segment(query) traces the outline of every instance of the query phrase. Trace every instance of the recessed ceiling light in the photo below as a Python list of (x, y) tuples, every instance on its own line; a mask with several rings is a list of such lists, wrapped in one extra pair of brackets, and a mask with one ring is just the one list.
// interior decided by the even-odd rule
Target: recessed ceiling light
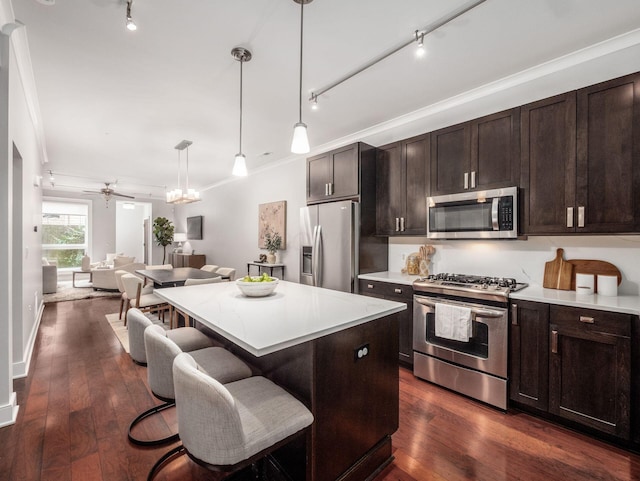
[(39, 3), (46, 6), (51, 6), (55, 4), (55, 0), (35, 0)]

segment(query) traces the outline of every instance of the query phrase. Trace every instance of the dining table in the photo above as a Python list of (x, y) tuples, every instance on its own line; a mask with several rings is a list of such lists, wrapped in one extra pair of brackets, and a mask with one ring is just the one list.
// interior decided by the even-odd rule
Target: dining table
[(155, 288), (178, 287), (183, 285), (187, 279), (206, 279), (210, 278), (221, 277), (225, 280), (229, 280), (229, 276), (225, 276), (214, 272), (202, 271), (204, 270), (188, 267), (178, 267), (180, 268), (160, 269), (146, 269), (136, 270), (136, 273), (153, 282)]

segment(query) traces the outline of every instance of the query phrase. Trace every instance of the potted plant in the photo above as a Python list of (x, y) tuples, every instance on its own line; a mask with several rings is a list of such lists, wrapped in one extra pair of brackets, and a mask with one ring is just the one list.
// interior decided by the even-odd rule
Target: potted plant
[(273, 233), (269, 232), (265, 233), (265, 247), (269, 253), (267, 256), (267, 262), (270, 264), (274, 264), (276, 261), (276, 251), (280, 249), (282, 243), (282, 239), (279, 233), (274, 231)]
[(157, 245), (162, 246), (163, 248), (163, 259), (162, 264), (165, 264), (166, 254), (166, 247), (173, 242), (174, 231), (174, 227), (171, 221), (164, 217), (157, 217), (153, 223), (153, 232)]

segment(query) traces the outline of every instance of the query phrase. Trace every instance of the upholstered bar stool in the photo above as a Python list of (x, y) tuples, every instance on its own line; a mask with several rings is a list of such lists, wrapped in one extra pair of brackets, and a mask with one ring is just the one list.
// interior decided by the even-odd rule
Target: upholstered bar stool
[[(149, 385), (154, 396), (165, 403), (154, 407), (138, 415), (130, 424), (128, 434), (129, 440), (135, 444), (147, 446), (162, 444), (175, 441), (180, 436), (176, 434), (161, 439), (146, 441), (134, 437), (131, 432), (134, 426), (144, 419), (175, 405), (174, 383), (172, 367), (175, 357), (182, 352), (178, 344), (167, 337), (167, 332), (161, 326), (151, 325), (144, 330), (145, 347), (147, 359), (147, 376)], [(199, 367), (223, 384), (250, 377), (252, 373), (250, 368), (245, 363), (225, 349), (220, 347), (209, 347), (190, 352), (190, 356), (197, 360)]]
[(207, 374), (192, 353), (181, 353), (175, 359), (173, 367), (179, 434), (183, 444), (169, 451), (152, 467), (147, 479), (151, 481), (162, 467), (173, 458), (186, 452), (193, 461), (211, 470), (232, 473), (257, 462), (305, 431), (313, 423), (313, 415), (300, 401), (266, 378), (257, 376), (225, 384)]
[[(130, 308), (127, 314), (129, 337), (129, 353), (134, 362), (143, 366), (147, 366), (147, 360), (144, 339), (144, 330), (154, 324), (143, 312), (136, 308)], [(212, 340), (204, 333), (192, 327), (184, 327), (171, 330), (166, 332), (167, 337), (177, 344), (183, 352), (188, 352), (214, 346)]]

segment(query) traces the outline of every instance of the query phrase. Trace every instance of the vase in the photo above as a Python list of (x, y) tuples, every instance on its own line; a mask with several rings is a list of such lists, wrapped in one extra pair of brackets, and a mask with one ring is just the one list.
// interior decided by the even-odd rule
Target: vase
[(276, 257), (275, 253), (268, 253), (267, 256), (267, 263), (271, 264), (275, 264), (276, 262)]

